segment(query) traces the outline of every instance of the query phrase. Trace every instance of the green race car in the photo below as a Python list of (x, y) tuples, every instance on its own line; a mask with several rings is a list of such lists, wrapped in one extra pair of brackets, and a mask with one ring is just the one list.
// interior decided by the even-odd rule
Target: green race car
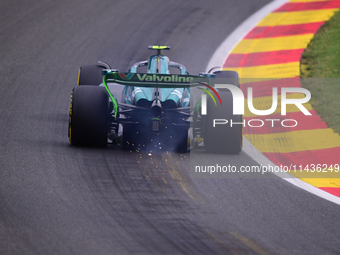
[[(162, 54), (161, 50), (170, 50), (169, 46), (149, 46), (149, 50), (156, 50), (156, 54), (150, 56), (148, 60), (135, 63), (128, 72), (120, 72), (116, 69), (112, 69), (107, 63), (99, 61), (97, 65), (88, 65), (80, 67), (78, 78), (78, 86), (72, 89), (71, 97), (69, 123), (69, 140), (72, 145), (99, 146), (105, 146), (109, 143), (114, 143), (126, 149), (137, 150), (144, 149), (148, 150), (157, 149), (185, 152), (190, 148), (204, 146), (206, 151), (211, 152), (238, 154), (242, 148), (242, 125), (215, 125), (216, 120), (229, 119), (235, 122), (242, 122), (242, 115), (232, 115), (232, 91), (222, 89), (218, 90), (213, 87), (218, 81), (238, 86), (238, 73), (231, 71), (218, 71), (211, 73), (201, 73), (197, 75), (190, 75), (182, 64), (170, 61), (168, 57)], [(193, 88), (198, 88), (198, 93), (191, 93)], [(139, 71), (146, 67), (146, 72)], [(178, 73), (169, 73), (173, 70)], [(214, 97), (218, 98), (217, 103)]]

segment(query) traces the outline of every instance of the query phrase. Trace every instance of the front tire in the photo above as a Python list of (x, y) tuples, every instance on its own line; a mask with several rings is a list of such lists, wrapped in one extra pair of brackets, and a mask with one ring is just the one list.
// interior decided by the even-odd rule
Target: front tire
[(72, 145), (93, 146), (106, 146), (107, 144), (108, 123), (109, 109), (109, 101), (107, 92), (104, 87), (86, 86), (79, 87), (75, 87), (72, 92), (71, 97), (69, 127), (69, 140)]

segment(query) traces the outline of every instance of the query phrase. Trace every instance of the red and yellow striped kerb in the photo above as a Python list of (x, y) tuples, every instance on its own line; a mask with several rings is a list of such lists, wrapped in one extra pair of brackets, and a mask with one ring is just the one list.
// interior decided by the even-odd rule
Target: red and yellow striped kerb
[[(247, 34), (239, 44), (235, 46), (223, 64), (223, 69), (237, 71), (241, 78), (241, 87), (245, 95), (249, 86), (253, 87), (254, 106), (258, 109), (270, 109), (272, 104), (272, 87), (277, 87), (280, 94), (280, 87), (301, 87), (300, 78), (300, 59), (304, 50), (319, 28), (340, 9), (340, 0), (329, 1), (301, 0), (292, 0), (269, 14), (253, 29)], [(287, 106), (287, 116), (280, 116), (280, 105), (273, 115), (265, 117), (272, 119), (294, 119), (298, 121), (298, 126), (290, 128), (284, 128), (280, 126), (272, 128), (270, 124), (268, 128), (244, 128), (244, 136), (262, 153), (276, 165), (297, 165), (324, 164), (328, 166), (340, 163), (340, 136), (327, 126), (312, 108), (311, 104), (307, 103), (303, 105), (311, 112), (313, 116), (306, 116), (295, 106), (291, 107)], [(314, 172), (312, 178), (306, 178), (304, 173), (302, 180), (312, 185), (339, 197), (340, 197), (340, 180), (329, 172), (320, 174), (317, 179)], [(246, 111), (244, 117), (246, 121), (253, 118), (262, 119)], [(304, 97), (304, 94), (289, 94), (289, 98)], [(297, 177), (299, 177), (299, 173), (291, 173)]]

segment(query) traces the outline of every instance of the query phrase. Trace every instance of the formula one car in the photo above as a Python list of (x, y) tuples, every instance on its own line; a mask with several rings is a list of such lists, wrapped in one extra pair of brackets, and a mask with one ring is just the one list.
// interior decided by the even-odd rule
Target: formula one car
[[(144, 148), (148, 150), (153, 147), (184, 153), (190, 148), (205, 146), (206, 152), (238, 154), (242, 148), (242, 125), (227, 125), (227, 122), (242, 123), (242, 115), (233, 115), (233, 99), (231, 91), (224, 89), (214, 89), (216, 82), (222, 82), (238, 86), (238, 73), (231, 71), (219, 71), (190, 75), (182, 64), (170, 61), (168, 57), (161, 54), (161, 50), (170, 50), (169, 46), (148, 46), (152, 50), (157, 50), (156, 54), (150, 56), (148, 60), (135, 63), (128, 72), (120, 72), (116, 69), (112, 69), (108, 64), (100, 61), (95, 65), (83, 65), (79, 70), (77, 86), (72, 90), (71, 97), (69, 120), (69, 140), (72, 145), (95, 146), (105, 146), (109, 143), (115, 143), (126, 149), (140, 150)], [(218, 104), (210, 91), (214, 92), (220, 104)], [(224, 120), (222, 125), (214, 125), (220, 120)], [(192, 93), (193, 88), (198, 88), (198, 93)], [(173, 70), (177, 71), (177, 75), (169, 72)], [(191, 138), (187, 139), (189, 129)], [(147, 67), (146, 71), (140, 72), (143, 68)]]

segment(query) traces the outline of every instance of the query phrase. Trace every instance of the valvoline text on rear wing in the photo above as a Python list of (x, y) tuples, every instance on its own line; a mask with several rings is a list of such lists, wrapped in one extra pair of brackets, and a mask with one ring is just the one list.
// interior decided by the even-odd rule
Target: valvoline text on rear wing
[(211, 79), (216, 77), (214, 74), (191, 75), (164, 74), (158, 74), (136, 73), (120, 73), (117, 71), (107, 70), (103, 70), (103, 74), (104, 76), (103, 80), (104, 84), (112, 82), (128, 86), (148, 87), (165, 88), (184, 88), (202, 85), (202, 83), (209, 84), (211, 83)]

